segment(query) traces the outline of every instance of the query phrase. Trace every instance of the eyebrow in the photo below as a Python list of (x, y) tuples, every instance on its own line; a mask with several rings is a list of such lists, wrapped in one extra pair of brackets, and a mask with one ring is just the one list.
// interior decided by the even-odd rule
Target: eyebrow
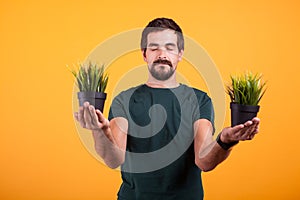
[(176, 47), (176, 44), (172, 43), (168, 43), (164, 46), (171, 46)]
[[(149, 43), (148, 47), (158, 47), (159, 45), (160, 44), (154, 43)], [(176, 47), (176, 44), (172, 43), (166, 43), (165, 46), (171, 46)]]
[(154, 47), (152, 46), (157, 47), (160, 45), (156, 43), (149, 43), (148, 47)]

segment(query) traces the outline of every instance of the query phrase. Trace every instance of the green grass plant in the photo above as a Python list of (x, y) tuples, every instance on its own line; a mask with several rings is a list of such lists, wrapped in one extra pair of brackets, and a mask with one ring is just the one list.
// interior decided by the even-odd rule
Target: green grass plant
[(227, 86), (226, 90), (230, 97), (231, 101), (239, 104), (246, 105), (258, 105), (261, 99), (264, 95), (266, 90), (265, 85), (266, 87), (266, 82), (262, 82), (262, 75), (258, 75), (258, 74), (253, 75), (251, 72), (248, 72), (244, 74), (239, 76), (231, 76), (231, 85)]
[(81, 92), (85, 92), (89, 91), (96, 92), (102, 92), (104, 93), (107, 86), (108, 80), (108, 76), (104, 71), (104, 65), (101, 66), (101, 67), (96, 64), (93, 64), (90, 62), (87, 64), (78, 63), (78, 69), (76, 70), (70, 70), (76, 79), (76, 83), (80, 91)]

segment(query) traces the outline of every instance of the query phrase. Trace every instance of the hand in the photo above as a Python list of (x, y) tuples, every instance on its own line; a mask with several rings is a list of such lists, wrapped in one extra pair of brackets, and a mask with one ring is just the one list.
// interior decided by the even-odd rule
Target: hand
[(251, 120), (250, 120), (243, 124), (237, 125), (233, 127), (228, 127), (223, 129), (221, 133), (221, 141), (225, 143), (229, 143), (234, 142), (248, 140), (252, 140), (257, 133), (259, 132), (259, 129), (260, 119), (256, 117)]
[(79, 112), (75, 112), (74, 115), (75, 118), (80, 124), (83, 128), (86, 128), (90, 130), (98, 130), (102, 129), (103, 130), (109, 128), (109, 121), (103, 115), (100, 110), (97, 109), (95, 110), (94, 106), (90, 105), (89, 102), (84, 102), (83, 106), (79, 107)]

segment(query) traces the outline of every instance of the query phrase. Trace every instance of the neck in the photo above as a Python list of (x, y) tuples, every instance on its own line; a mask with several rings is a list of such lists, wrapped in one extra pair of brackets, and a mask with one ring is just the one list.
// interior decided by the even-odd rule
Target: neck
[(153, 78), (149, 78), (147, 82), (146, 83), (149, 87), (158, 88), (175, 88), (179, 86), (180, 85), (176, 80), (176, 79), (167, 80), (163, 81), (157, 80)]

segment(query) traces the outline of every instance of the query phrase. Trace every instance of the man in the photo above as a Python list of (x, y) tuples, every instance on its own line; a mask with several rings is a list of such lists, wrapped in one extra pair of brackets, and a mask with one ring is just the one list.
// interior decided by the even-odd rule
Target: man
[(109, 119), (105, 118), (99, 110), (97, 110), (87, 102), (75, 113), (75, 117), (82, 127), (92, 130), (96, 151), (110, 168), (115, 168), (121, 166), (123, 182), (118, 193), (118, 199), (124, 200), (183, 199), (195, 200), (203, 199), (203, 191), (201, 177), (201, 171), (210, 171), (227, 158), (233, 146), (240, 141), (252, 139), (258, 133), (259, 119), (255, 118), (237, 126), (224, 128), (218, 136), (217, 140), (213, 140), (214, 124), (214, 114), (211, 100), (206, 93), (176, 82), (176, 73), (177, 64), (181, 61), (184, 50), (184, 42), (181, 28), (171, 19), (163, 18), (157, 18), (150, 22), (142, 32), (141, 47), (144, 60), (148, 66), (148, 79), (146, 83), (123, 92), (114, 99), (110, 110)]

